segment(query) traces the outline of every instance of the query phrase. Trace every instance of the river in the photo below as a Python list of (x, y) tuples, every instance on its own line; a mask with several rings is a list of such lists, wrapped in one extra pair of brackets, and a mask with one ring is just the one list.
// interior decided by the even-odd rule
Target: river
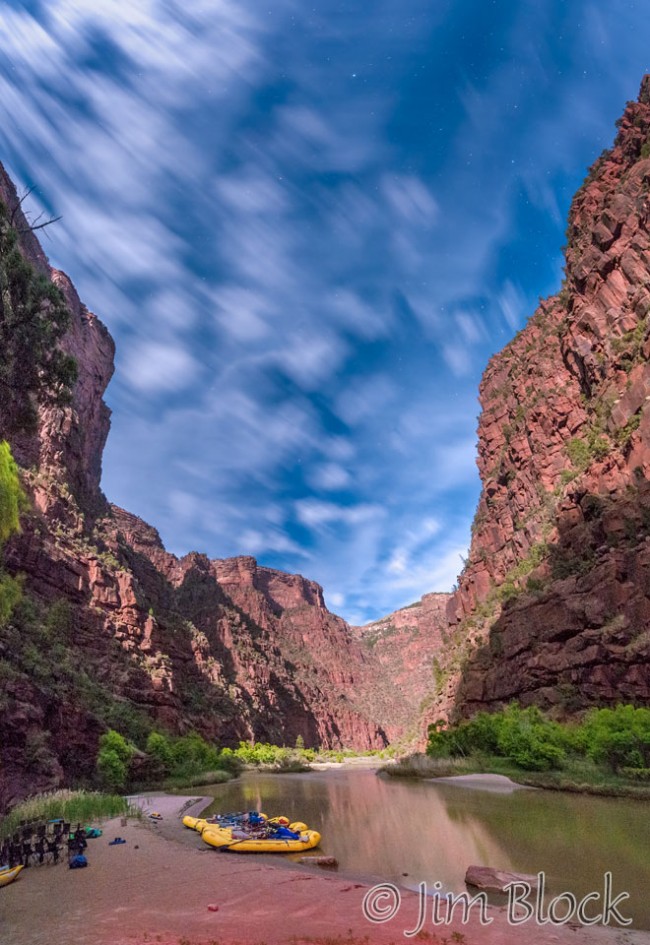
[(216, 797), (208, 812), (260, 809), (270, 816), (282, 815), (303, 821), (323, 835), (319, 852), (336, 856), (342, 870), (370, 879), (383, 879), (414, 889), (424, 881), (433, 892), (435, 882), (442, 884), (441, 892), (465, 890), (464, 877), (468, 865), (484, 865), (527, 874), (545, 873), (548, 892), (553, 896), (568, 889), (579, 898), (602, 889), (604, 873), (611, 872), (615, 894), (626, 890), (631, 895), (620, 910), (634, 919), (634, 929), (650, 929), (650, 807), (647, 802), (525, 789), (503, 792), (442, 782), (405, 780), (378, 776), (373, 769), (345, 768), (281, 776), (246, 772), (240, 779), (206, 789)]

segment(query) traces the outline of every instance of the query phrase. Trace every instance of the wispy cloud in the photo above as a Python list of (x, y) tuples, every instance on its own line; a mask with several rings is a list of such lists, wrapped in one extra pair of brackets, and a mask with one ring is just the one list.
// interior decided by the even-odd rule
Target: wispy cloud
[(360, 504), (352, 506), (344, 506), (321, 500), (311, 498), (299, 500), (296, 504), (296, 513), (299, 522), (311, 528), (318, 529), (333, 525), (343, 524), (355, 527), (369, 521), (375, 521), (386, 513), (381, 506), (369, 504)]
[(455, 580), (478, 490), (474, 458), (477, 384), (484, 362), (522, 326), (540, 295), (556, 288), (567, 203), (586, 166), (611, 138), (614, 119), (639, 85), (650, 32), (641, 11), (616, 0), (606, 10), (582, 0), (572, 4), (505, 5), (483, 31), (484, 4), (448, 5), (409, 0), (404, 8), (379, 0), (372, 14), (326, 2), (309, 11), (284, 0), (267, 10), (251, 2), (52, 0), (48, 3), (6, 4), (0, 22), (0, 155), (21, 186), (36, 185), (31, 206), (64, 216), (44, 242), (55, 263), (70, 272), (85, 302), (105, 319), (118, 341), (117, 373), (109, 392), (114, 421), (105, 460), (104, 488), (112, 498), (158, 525), (175, 552), (200, 547), (215, 556), (252, 552), (270, 565), (302, 569), (325, 585), (331, 603), (364, 620)]

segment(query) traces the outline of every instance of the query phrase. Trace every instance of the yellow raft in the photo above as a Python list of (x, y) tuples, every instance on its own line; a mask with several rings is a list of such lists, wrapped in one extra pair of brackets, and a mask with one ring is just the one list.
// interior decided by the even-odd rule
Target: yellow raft
[(302, 852), (314, 848), (320, 843), (321, 835), (316, 831), (307, 829), (300, 833), (300, 837), (295, 839), (269, 838), (256, 839), (252, 838), (233, 838), (233, 829), (229, 827), (219, 827), (215, 825), (207, 825), (202, 832), (202, 839), (211, 846), (233, 852), (252, 853), (291, 853)]
[(0, 887), (7, 885), (15, 880), (23, 867), (21, 864), (12, 868), (6, 867), (0, 869)]
[[(185, 827), (192, 829), (201, 834), (206, 827), (206, 826), (215, 827), (219, 827), (220, 825), (208, 819), (191, 817), (186, 815), (182, 818), (182, 822)], [(268, 820), (265, 814), (259, 815), (265, 820)], [(288, 823), (285, 817), (284, 823)]]

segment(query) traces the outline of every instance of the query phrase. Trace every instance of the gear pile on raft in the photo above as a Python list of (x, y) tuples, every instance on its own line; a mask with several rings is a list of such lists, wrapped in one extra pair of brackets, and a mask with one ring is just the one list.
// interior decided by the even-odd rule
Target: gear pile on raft
[(182, 820), (185, 826), (198, 832), (206, 843), (220, 850), (248, 853), (295, 853), (312, 849), (319, 844), (321, 837), (317, 831), (311, 830), (304, 823), (297, 821), (292, 823), (285, 817), (268, 818), (266, 814), (254, 811), (218, 815), (208, 818), (197, 818), (186, 816)]

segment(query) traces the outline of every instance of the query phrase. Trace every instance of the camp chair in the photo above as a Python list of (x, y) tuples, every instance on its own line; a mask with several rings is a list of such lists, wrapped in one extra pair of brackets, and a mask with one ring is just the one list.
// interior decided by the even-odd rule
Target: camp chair
[(32, 858), (35, 862), (37, 860), (39, 865), (43, 865), (45, 854), (45, 841), (44, 837), (38, 837), (33, 846), (33, 851)]
[(22, 861), (25, 868), (29, 867), (33, 854), (33, 850), (32, 845), (30, 840), (24, 840), (22, 844)]
[(60, 850), (58, 840), (56, 837), (51, 839), (47, 839), (47, 855), (51, 862), (57, 864), (60, 857)]

